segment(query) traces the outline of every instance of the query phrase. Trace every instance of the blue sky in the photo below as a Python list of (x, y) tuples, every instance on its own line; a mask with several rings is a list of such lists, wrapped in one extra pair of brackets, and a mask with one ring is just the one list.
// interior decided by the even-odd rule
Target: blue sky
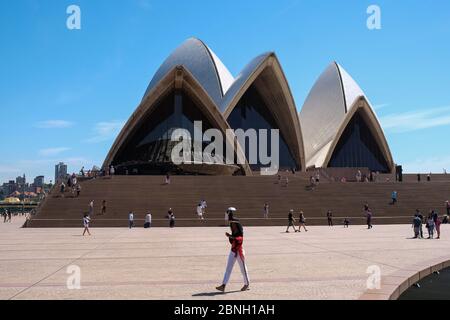
[[(254, 56), (267, 51), (275, 51), (280, 59), (299, 110), (316, 79), (331, 61), (336, 60), (348, 71), (364, 90), (374, 106), (384, 128), (396, 162), (403, 165), (407, 171), (424, 171), (442, 172), (443, 167), (450, 171), (450, 18), (450, 3), (446, 0), (422, 1), (416, 0), (374, 1), (288, 0), (266, 1), (247, 0), (209, 1), (205, 0), (185, 1), (132, 0), (128, 1), (92, 0), (18, 0), (0, 2), (0, 136), (0, 182), (25, 173), (31, 177), (44, 173), (47, 181), (53, 178), (54, 164), (60, 161), (68, 162), (70, 171), (78, 171), (81, 166), (101, 165), (120, 128), (137, 106), (153, 74), (168, 55), (188, 37), (196, 36), (208, 44), (235, 76)], [(380, 6), (382, 14), (382, 30), (371, 30), (366, 27), (367, 9), (372, 3)], [(71, 3), (81, 7), (81, 30), (68, 30), (66, 26), (66, 9)]]

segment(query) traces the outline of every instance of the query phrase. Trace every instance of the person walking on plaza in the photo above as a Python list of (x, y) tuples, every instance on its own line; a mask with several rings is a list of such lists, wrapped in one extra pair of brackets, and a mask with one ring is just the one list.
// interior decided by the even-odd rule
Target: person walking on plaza
[(431, 210), (431, 215), (434, 222), (435, 222), (435, 224), (438, 219), (438, 212), (434, 210)]
[(294, 211), (295, 210), (291, 209), (288, 215), (288, 225), (286, 231), (286, 233), (289, 233), (289, 228), (291, 227), (293, 228), (295, 232), (299, 232), (296, 228), (295, 223), (295, 219), (293, 215)]
[(83, 235), (84, 237), (86, 233), (87, 232), (90, 237), (91, 235), (91, 234), (89, 230), (89, 225), (91, 220), (88, 214), (85, 214), (83, 218), (83, 224), (84, 228)]
[(81, 190), (81, 185), (79, 184), (77, 184), (76, 189), (76, 197), (78, 198), (80, 196)]
[(427, 219), (427, 223), (426, 226), (428, 231), (428, 235), (429, 235), (428, 239), (433, 239), (434, 235), (435, 223), (433, 219), (432, 213), (430, 213)]
[(365, 205), (364, 206), (364, 211), (367, 221), (368, 230), (373, 228), (372, 222), (373, 214), (369, 206), (367, 204)]
[(343, 222), (344, 228), (349, 228), (349, 226), (350, 222), (348, 218), (345, 218)]
[(207, 204), (206, 200), (201, 200), (202, 211), (203, 215), (206, 215)]
[(328, 226), (333, 227), (333, 215), (331, 210), (328, 210), (327, 213), (327, 218)]
[(13, 211), (9, 210), (7, 211), (8, 221), (10, 224), (12, 221), (12, 212)]
[(437, 239), (440, 239), (441, 231), (441, 226), (442, 222), (440, 217), (438, 215), (435, 221), (435, 225), (437, 236), (436, 240)]
[(174, 228), (175, 226), (175, 216), (172, 210), (173, 209), (169, 209), (169, 226), (170, 228)]
[(132, 229), (134, 226), (134, 214), (131, 210), (128, 215), (128, 221), (129, 229)]
[(446, 213), (447, 211), (447, 216), (450, 216), (450, 202), (448, 199), (445, 203)]
[(111, 179), (115, 174), (115, 170), (114, 166), (111, 165), (109, 171), (109, 175), (110, 173)]
[(200, 221), (203, 221), (204, 220), (203, 213), (203, 207), (201, 203), (199, 203), (196, 210), (197, 211), (197, 215)]
[(416, 216), (420, 219), (421, 223), (419, 227), (419, 232), (420, 238), (424, 238), (423, 233), (423, 224), (424, 218), (422, 214), (419, 209), (416, 209), (416, 213), (415, 216)]
[(144, 228), (147, 229), (147, 228), (151, 228), (152, 220), (152, 216), (150, 212), (150, 211), (146, 214), (145, 219)]
[(8, 211), (6, 208), (5, 210), (2, 215), (3, 215), (4, 221), (4, 223), (6, 223), (8, 215)]
[(165, 180), (165, 184), (168, 185), (172, 184), (171, 183), (171, 179), (169, 174), (166, 174)]
[(416, 214), (413, 220), (413, 222), (412, 226), (414, 230), (414, 239), (421, 238), (420, 231), (422, 227), (422, 219)]
[(232, 220), (230, 223), (231, 234), (227, 232), (226, 236), (231, 245), (231, 250), (229, 254), (226, 269), (223, 280), (221, 285), (215, 288), (220, 292), (224, 292), (228, 283), (234, 266), (237, 260), (244, 280), (244, 285), (241, 289), (241, 291), (245, 291), (249, 290), (250, 282), (249, 278), (248, 271), (245, 260), (245, 252), (243, 247), (244, 237), (244, 233), (243, 228), (240, 222), (236, 220)]
[(105, 215), (106, 213), (107, 205), (106, 200), (103, 200), (102, 203), (101, 211), (101, 215)]
[(394, 205), (397, 203), (398, 199), (398, 195), (397, 191), (393, 191), (391, 196), (392, 202), (391, 204)]
[(267, 203), (264, 204), (264, 210), (263, 208), (264, 212), (264, 218), (267, 219), (269, 218), (269, 204)]
[(301, 228), (303, 227), (306, 233), (307, 232), (309, 231), (306, 228), (306, 219), (304, 215), (304, 212), (302, 211), (300, 211), (299, 222), (299, 232), (301, 232)]

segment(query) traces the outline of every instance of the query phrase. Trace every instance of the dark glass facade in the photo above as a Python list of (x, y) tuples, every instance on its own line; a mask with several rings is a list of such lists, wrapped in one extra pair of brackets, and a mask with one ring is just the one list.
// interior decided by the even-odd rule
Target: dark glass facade
[[(173, 171), (177, 168), (172, 165), (171, 158), (172, 149), (179, 142), (171, 142), (171, 136), (173, 131), (180, 128), (186, 129), (190, 132), (192, 140), (194, 137), (194, 121), (202, 121), (202, 132), (212, 128), (211, 124), (188, 95), (181, 91), (179, 92), (173, 92), (165, 97), (153, 110), (150, 114), (146, 115), (130, 135), (130, 138), (125, 142), (112, 163), (116, 167), (119, 174), (125, 174), (125, 170), (130, 174), (163, 174), (169, 171)], [(211, 142), (203, 142), (203, 148)]]
[[(235, 130), (242, 129), (245, 131), (249, 129), (257, 129), (255, 130), (265, 129), (269, 130), (268, 135), (268, 155), (272, 154), (271, 145), (270, 129), (281, 129), (276, 123), (272, 115), (256, 88), (252, 85), (243, 96), (227, 120), (231, 128)], [(282, 134), (282, 130), (280, 130), (279, 153), (280, 169), (291, 169), (293, 168), (300, 169), (299, 165), (296, 162)], [(258, 153), (258, 164), (250, 164), (251, 170), (257, 170), (263, 167), (267, 167), (267, 165), (261, 165)], [(247, 159), (249, 158), (249, 149), (247, 142), (245, 152)], [(258, 149), (259, 147), (259, 140), (258, 142)]]
[(372, 171), (377, 172), (377, 171), (386, 173), (389, 172), (389, 166), (376, 140), (364, 119), (360, 113), (356, 113), (345, 130), (330, 160), (329, 167), (351, 167), (368, 168)]

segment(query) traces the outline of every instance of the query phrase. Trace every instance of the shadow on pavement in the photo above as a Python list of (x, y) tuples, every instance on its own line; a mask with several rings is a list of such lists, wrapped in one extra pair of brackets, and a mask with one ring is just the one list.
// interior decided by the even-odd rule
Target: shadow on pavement
[(225, 295), (230, 294), (242, 292), (239, 290), (234, 290), (236, 291), (222, 292), (218, 292), (220, 291), (215, 292), (203, 293), (194, 294), (191, 296), (196, 297), (212, 297), (221, 295)]

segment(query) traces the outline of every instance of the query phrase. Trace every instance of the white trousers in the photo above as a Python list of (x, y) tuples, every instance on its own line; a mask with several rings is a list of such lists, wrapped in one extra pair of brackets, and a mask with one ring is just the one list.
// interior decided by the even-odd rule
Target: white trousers
[(222, 283), (226, 285), (229, 281), (232, 271), (236, 261), (238, 262), (241, 272), (243, 276), (245, 285), (249, 285), (249, 279), (248, 272), (244, 259), (243, 261), (238, 253), (237, 255), (233, 252), (231, 250), (228, 259), (227, 265), (223, 281), (224, 282)]

